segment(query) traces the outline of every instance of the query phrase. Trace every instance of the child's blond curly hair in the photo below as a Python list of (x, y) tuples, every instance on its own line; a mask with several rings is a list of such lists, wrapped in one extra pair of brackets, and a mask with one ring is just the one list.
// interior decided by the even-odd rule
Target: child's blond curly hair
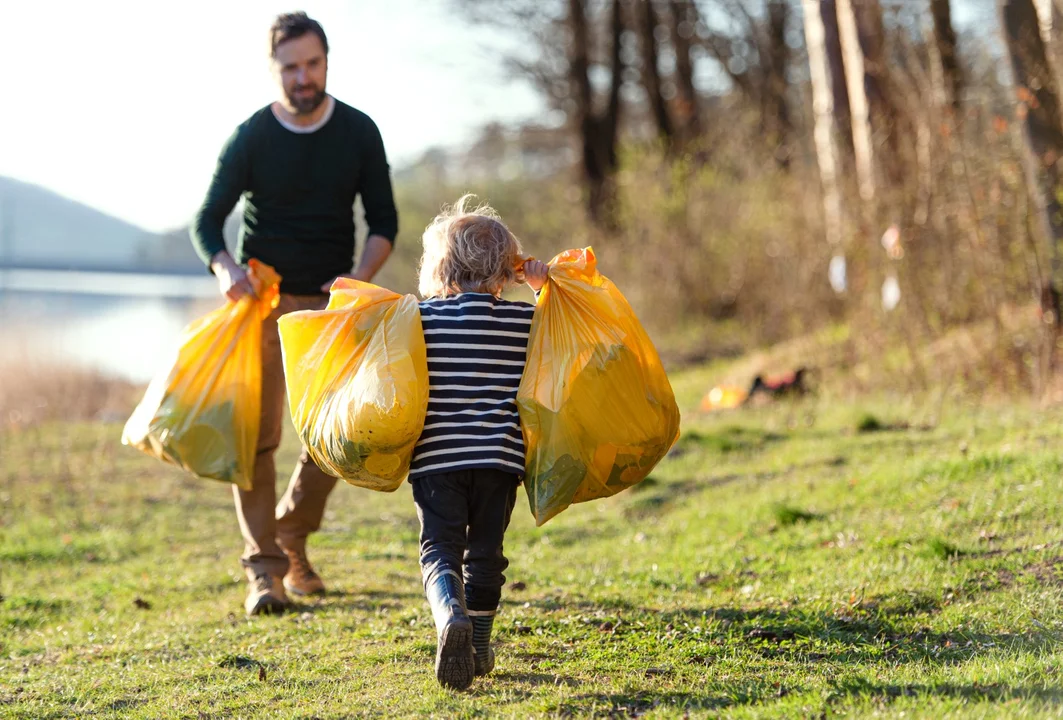
[(465, 194), (453, 205), (444, 207), (442, 211), (425, 230), (422, 236), (423, 252), (419, 268), (419, 292), (425, 298), (450, 296), (464, 292), (478, 292), (498, 295), (509, 286), (521, 278), (519, 269), (523, 251), (519, 241), (501, 220), (497, 212), (485, 204), (473, 205), (473, 195)]

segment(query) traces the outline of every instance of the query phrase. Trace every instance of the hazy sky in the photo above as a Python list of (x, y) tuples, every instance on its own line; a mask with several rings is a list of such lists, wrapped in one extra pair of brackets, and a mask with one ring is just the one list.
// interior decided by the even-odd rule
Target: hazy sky
[(485, 121), (533, 116), (543, 111), (536, 95), (523, 84), (506, 83), (488, 48), (491, 32), (469, 26), (447, 0), (311, 0), (295, 4), (270, 0), (187, 0), (159, 3), (142, 0), (0, 0), (4, 29), (0, 60), (5, 75), (0, 130), (0, 174), (38, 184), (149, 229), (164, 230), (187, 223), (206, 189), (220, 146), (238, 123), (277, 96), (267, 62), (267, 30), (276, 13), (302, 9), (322, 23), (330, 42), (329, 92), (369, 114), (379, 125), (393, 166), (409, 160), (431, 145), (460, 143)]
[[(487, 120), (537, 117), (543, 106), (528, 85), (507, 82), (490, 46), (508, 41), (489, 29), (469, 25), (448, 0), (309, 0), (300, 5), (270, 0), (183, 0), (157, 3), (146, 0), (0, 0), (4, 26), (0, 63), (4, 76), (0, 124), (0, 173), (38, 184), (154, 231), (187, 224), (205, 190), (221, 145), (237, 124), (277, 96), (266, 57), (266, 32), (275, 14), (301, 8), (322, 22), (331, 44), (329, 90), (339, 98), (370, 114), (379, 125), (393, 166), (413, 159), (428, 146), (460, 144)], [(992, 22), (992, 0), (957, 0), (954, 4), (960, 26)]]

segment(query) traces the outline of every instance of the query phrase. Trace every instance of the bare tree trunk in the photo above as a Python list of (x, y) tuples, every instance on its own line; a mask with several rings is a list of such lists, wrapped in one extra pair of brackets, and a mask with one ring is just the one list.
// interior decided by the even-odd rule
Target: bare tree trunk
[(640, 47), (642, 55), (642, 80), (657, 128), (658, 137), (665, 140), (670, 149), (674, 138), (674, 130), (667, 103), (662, 93), (661, 80), (658, 65), (660, 50), (656, 32), (661, 23), (654, 0), (640, 0), (642, 16), (639, 20), (638, 25), (640, 36)]
[(864, 84), (866, 91), (872, 135), (873, 149), (879, 167), (885, 171), (889, 186), (896, 187), (904, 183), (907, 171), (904, 161), (901, 136), (910, 137), (916, 133), (915, 122), (907, 124), (908, 118), (900, 112), (897, 95), (887, 63), (885, 28), (880, 0), (849, 0), (856, 24), (864, 61)]
[(840, 42), (836, 0), (818, 0), (817, 4), (824, 32), (825, 53), (828, 61), (829, 85), (833, 95), (833, 111), (837, 130), (840, 134), (842, 150), (847, 160), (851, 160), (853, 149), (852, 124), (843, 55)]
[(860, 195), (863, 200), (872, 201), (875, 194), (874, 160), (868, 99), (865, 87), (865, 68), (863, 52), (860, 45), (858, 29), (852, 6), (851, 0), (837, 0), (839, 34), (844, 61), (844, 66), (851, 113), (853, 142)]
[(933, 46), (940, 63), (945, 93), (945, 103), (950, 106), (958, 118), (961, 109), (963, 82), (963, 78), (957, 53), (957, 38), (952, 24), (949, 0), (931, 0), (931, 12), (933, 20), (934, 38)]
[(1002, 24), (1019, 102), (1018, 117), (1024, 118), (1025, 164), (1038, 213), (1038, 223), (1050, 250), (1051, 276), (1042, 299), (1043, 310), (1050, 311), (1054, 325), (1058, 328), (1061, 290), (1061, 269), (1060, 254), (1063, 241), (1063, 213), (1057, 195), (1060, 185), (1059, 161), (1063, 156), (1063, 123), (1061, 117), (1060, 101), (1054, 75), (1050, 67), (1033, 0), (999, 0)]
[(865, 82), (871, 116), (873, 124), (877, 115), (888, 117), (893, 114), (889, 89), (889, 80), (885, 47), (885, 33), (882, 10), (879, 0), (847, 0), (854, 18), (864, 59)]
[(1057, 88), (1063, 86), (1063, 14), (1059, 4), (1053, 0), (1035, 0), (1035, 4), (1042, 40), (1045, 46), (1049, 64), (1053, 71)]
[(834, 97), (830, 80), (830, 68), (827, 54), (823, 7), (818, 0), (802, 0), (807, 51), (813, 96), (814, 126), (814, 137), (822, 187), (824, 208), (824, 223), (828, 244), (834, 248), (840, 248), (842, 240), (842, 209), (838, 185), (837, 154), (835, 139)]
[(617, 153), (616, 149), (620, 104), (619, 100), (622, 70), (620, 39), (623, 31), (623, 21), (621, 13), (621, 0), (612, 0), (612, 24), (611, 81), (607, 105), (603, 114), (595, 113), (593, 106), (593, 94), (589, 76), (589, 53), (588, 24), (584, 0), (569, 0), (569, 23), (572, 36), (569, 60), (570, 80), (575, 88), (576, 116), (581, 138), (584, 177), (588, 192), (588, 212), (595, 222), (610, 224), (610, 202), (612, 198), (612, 179), (617, 166)]
[(679, 128), (683, 137), (683, 142), (688, 142), (700, 134), (700, 111), (698, 97), (693, 78), (693, 66), (691, 54), (691, 40), (696, 32), (697, 14), (692, 0), (671, 0), (672, 41), (676, 56), (676, 83), (679, 97), (677, 117)]
[(789, 15), (789, 7), (786, 0), (769, 0), (767, 9), (768, 21), (768, 40), (766, 56), (763, 60), (765, 67), (765, 106), (764, 110), (765, 124), (769, 135), (776, 146), (775, 157), (780, 167), (787, 170), (790, 166), (792, 138), (794, 134), (793, 124), (789, 114), (786, 98), (788, 87), (786, 74), (790, 58), (790, 49), (786, 42), (786, 32)]
[(624, 29), (621, 0), (613, 0), (611, 16), (611, 42), (610, 65), (611, 80), (606, 113), (601, 122), (603, 149), (602, 153), (606, 160), (610, 175), (618, 165), (617, 146), (620, 112), (620, 92), (622, 85), (623, 66), (621, 41)]
[(572, 33), (571, 53), (569, 59), (569, 70), (570, 78), (575, 87), (575, 97), (577, 105), (578, 120), (581, 128), (584, 150), (584, 160), (588, 174), (592, 174), (593, 154), (587, 141), (593, 127), (592, 90), (589, 77), (589, 56), (587, 20), (583, 0), (569, 0), (569, 23)]

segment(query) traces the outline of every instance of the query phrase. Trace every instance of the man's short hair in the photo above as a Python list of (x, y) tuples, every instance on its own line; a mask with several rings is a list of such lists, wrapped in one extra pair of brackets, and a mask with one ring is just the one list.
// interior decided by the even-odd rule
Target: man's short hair
[(281, 14), (277, 17), (270, 29), (270, 57), (275, 59), (277, 48), (283, 43), (311, 33), (315, 34), (321, 41), (324, 51), (327, 57), (329, 47), (325, 33), (320, 23), (308, 17), (306, 12), (298, 12)]

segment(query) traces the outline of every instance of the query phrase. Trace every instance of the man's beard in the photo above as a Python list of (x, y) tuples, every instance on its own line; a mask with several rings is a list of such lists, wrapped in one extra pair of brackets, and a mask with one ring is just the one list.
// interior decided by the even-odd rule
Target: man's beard
[[(326, 100), (326, 93), (324, 89), (317, 89), (316, 86), (299, 86), (293, 89), (291, 93), (286, 93), (287, 98), (291, 106), (298, 115), (307, 115), (312, 113)], [(312, 96), (300, 96), (295, 93), (306, 89), (315, 89), (317, 90)]]

